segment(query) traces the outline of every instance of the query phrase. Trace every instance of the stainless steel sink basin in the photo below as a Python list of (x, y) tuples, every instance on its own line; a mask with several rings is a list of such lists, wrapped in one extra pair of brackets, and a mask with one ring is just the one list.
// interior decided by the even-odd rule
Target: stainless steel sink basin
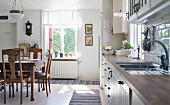
[(127, 72), (132, 75), (163, 75), (168, 74), (169, 76), (170, 72), (169, 71), (163, 70), (159, 68), (159, 65), (151, 63), (116, 63)]
[(159, 68), (159, 65), (156, 65), (152, 63), (118, 63), (119, 66), (123, 68), (134, 69), (135, 68), (139, 69), (144, 68), (142, 69), (149, 68)]

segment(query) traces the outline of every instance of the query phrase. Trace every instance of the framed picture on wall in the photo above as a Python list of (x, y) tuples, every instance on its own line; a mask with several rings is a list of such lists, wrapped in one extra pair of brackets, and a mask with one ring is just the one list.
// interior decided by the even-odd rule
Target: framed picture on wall
[(85, 24), (85, 34), (92, 34), (93, 32), (93, 25), (91, 24)]
[(19, 44), (19, 48), (22, 49), (24, 49), (24, 56), (26, 57), (30, 56), (29, 55), (30, 44), (24, 44), (26, 43), (22, 44)]
[(93, 46), (93, 36), (85, 36), (85, 45), (88, 46)]

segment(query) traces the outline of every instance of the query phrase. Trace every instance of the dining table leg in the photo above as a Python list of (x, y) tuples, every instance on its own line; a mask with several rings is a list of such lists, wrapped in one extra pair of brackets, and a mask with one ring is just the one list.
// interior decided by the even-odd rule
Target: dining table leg
[(31, 66), (31, 101), (34, 101), (34, 83), (35, 77), (34, 66)]

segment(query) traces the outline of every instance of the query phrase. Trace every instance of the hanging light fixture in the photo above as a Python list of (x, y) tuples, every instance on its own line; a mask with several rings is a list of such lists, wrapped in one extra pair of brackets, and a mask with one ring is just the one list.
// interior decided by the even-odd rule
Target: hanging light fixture
[(13, 0), (12, 10), (10, 10), (10, 16), (14, 19), (18, 20), (24, 17), (23, 11), (24, 12), (22, 1), (20, 0), (22, 10), (16, 9), (16, 0)]

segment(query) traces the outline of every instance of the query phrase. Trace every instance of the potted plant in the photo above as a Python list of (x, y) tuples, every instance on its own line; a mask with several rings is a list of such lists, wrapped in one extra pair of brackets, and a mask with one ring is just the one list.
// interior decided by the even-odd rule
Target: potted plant
[(130, 55), (133, 48), (133, 47), (130, 43), (129, 44), (127, 40), (123, 40), (125, 41), (122, 41), (122, 49), (125, 53), (126, 55)]

